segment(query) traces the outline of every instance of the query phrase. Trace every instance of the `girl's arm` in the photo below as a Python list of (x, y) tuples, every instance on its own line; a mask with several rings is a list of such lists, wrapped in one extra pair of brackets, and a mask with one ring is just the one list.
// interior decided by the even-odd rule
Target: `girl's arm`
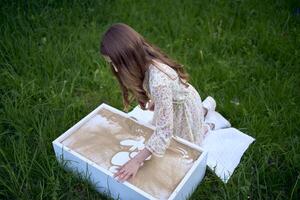
[(146, 142), (145, 147), (153, 154), (158, 157), (163, 157), (164, 154), (170, 143), (173, 133), (173, 107), (172, 96), (171, 79), (164, 74), (159, 74), (157, 81), (153, 81), (151, 89), (151, 94), (153, 98), (155, 105), (154, 109), (155, 125), (155, 129), (153, 133), (150, 138)]
[(134, 158), (139, 164), (143, 163), (145, 159), (149, 157), (151, 155), (152, 155), (151, 151), (150, 151), (146, 148), (145, 148), (137, 154)]
[(173, 111), (172, 88), (171, 79), (165, 74), (161, 73), (154, 77), (151, 82), (151, 95), (155, 104), (154, 110), (155, 128), (153, 133), (145, 143), (145, 148), (141, 151), (132, 159), (122, 166), (117, 173), (115, 173), (114, 177), (121, 177), (121, 180), (125, 180), (130, 176), (134, 177), (140, 167), (146, 158), (147, 158), (152, 154), (157, 157), (163, 157), (167, 148), (170, 144), (173, 133)]

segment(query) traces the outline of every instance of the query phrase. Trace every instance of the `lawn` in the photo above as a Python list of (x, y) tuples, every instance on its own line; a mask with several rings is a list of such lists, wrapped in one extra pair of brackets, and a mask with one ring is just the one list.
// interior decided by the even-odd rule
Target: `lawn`
[(127, 23), (140, 33), (147, 39), (158, 46), (173, 58), (183, 64), (191, 77), (190, 83), (197, 89), (203, 99), (209, 94), (217, 100), (217, 109), (230, 120), (233, 126), (257, 139), (242, 158), (241, 162), (229, 182), (225, 184), (207, 169), (207, 174), (190, 199), (300, 199), (300, 2), (296, 0), (287, 1), (277, 0), (247, 0), (157, 1), (53, 1), (1, 1), (0, 28), (0, 185), (0, 199), (109, 199), (104, 195), (97, 193), (92, 186), (75, 175), (64, 170), (56, 161), (51, 142), (75, 123), (103, 102), (123, 110), (121, 95), (117, 82), (104, 61), (99, 55), (99, 44), (102, 34), (112, 23), (119, 22)]

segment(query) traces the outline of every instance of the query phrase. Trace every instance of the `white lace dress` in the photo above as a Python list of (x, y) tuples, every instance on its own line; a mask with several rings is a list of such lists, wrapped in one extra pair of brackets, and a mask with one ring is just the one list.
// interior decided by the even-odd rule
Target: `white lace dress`
[(152, 124), (156, 127), (155, 130), (149, 139), (145, 142), (145, 146), (154, 156), (163, 157), (173, 135), (178, 136), (191, 142), (201, 146), (205, 135), (205, 126), (209, 126), (204, 123), (204, 115), (201, 98), (199, 94), (190, 83), (188, 88), (180, 82), (179, 77), (174, 69), (165, 64), (155, 61), (156, 65), (151, 64), (145, 74), (145, 78), (143, 82), (143, 86), (148, 95), (155, 104)]

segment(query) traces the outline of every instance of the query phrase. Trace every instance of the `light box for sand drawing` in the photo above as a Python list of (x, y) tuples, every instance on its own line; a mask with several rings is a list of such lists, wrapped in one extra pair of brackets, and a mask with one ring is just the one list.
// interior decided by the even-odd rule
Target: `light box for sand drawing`
[(180, 200), (189, 198), (192, 193), (202, 180), (206, 170), (206, 164), (207, 154), (201, 147), (179, 137), (173, 136), (169, 147), (166, 151), (164, 157), (149, 156), (139, 170), (134, 179), (129, 179), (122, 183), (116, 180), (113, 175), (117, 168), (136, 155), (141, 150), (145, 147), (145, 142), (151, 135), (156, 128), (150, 124), (147, 124), (136, 120), (125, 113), (104, 103), (102, 104), (55, 140), (53, 141), (53, 145), (57, 159), (68, 169), (81, 173), (92, 183), (99, 192), (104, 193), (115, 199), (166, 199), (171, 200), (180, 199)]

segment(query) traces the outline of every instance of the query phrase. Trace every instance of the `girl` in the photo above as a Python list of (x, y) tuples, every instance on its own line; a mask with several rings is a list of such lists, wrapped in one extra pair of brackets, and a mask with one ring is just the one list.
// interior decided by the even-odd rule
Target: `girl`
[[(185, 71), (182, 65), (176, 62), (158, 48), (149, 42), (128, 25), (121, 23), (116, 23), (109, 28), (103, 35), (100, 47), (100, 51), (105, 60), (110, 63), (112, 72), (116, 77), (119, 83), (122, 93), (123, 98), (124, 110), (128, 111), (128, 107), (135, 98), (143, 110), (148, 109), (154, 111), (152, 123), (156, 128), (153, 134), (145, 143), (145, 148), (141, 151), (132, 159), (119, 168), (114, 177), (123, 182), (129, 178), (134, 178), (139, 168), (145, 159), (151, 155), (162, 157), (169, 145), (172, 135), (176, 135), (196, 144), (201, 145), (206, 133), (212, 129), (216, 129), (219, 124), (214, 121), (214, 112), (216, 105), (215, 101), (211, 96), (202, 102), (201, 97), (192, 85), (188, 82), (189, 76)], [(223, 127), (230, 126), (229, 122), (219, 116)], [(208, 118), (205, 121), (204, 117)]]

